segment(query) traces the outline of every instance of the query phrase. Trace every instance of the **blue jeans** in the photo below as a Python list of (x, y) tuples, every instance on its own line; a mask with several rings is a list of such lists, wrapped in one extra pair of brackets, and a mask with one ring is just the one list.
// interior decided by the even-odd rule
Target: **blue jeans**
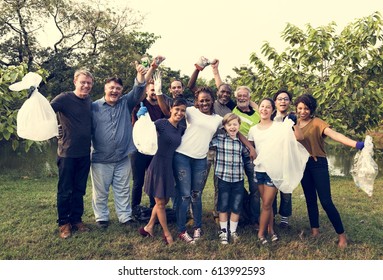
[(195, 159), (176, 152), (173, 159), (173, 167), (176, 184), (176, 196), (177, 194), (176, 214), (178, 231), (182, 232), (186, 231), (187, 211), (191, 201), (194, 221), (194, 228), (201, 228), (202, 222), (202, 193), (205, 185), (207, 173), (207, 159)]
[(243, 157), (244, 166), (244, 170), (248, 180), (247, 179), (249, 186), (249, 194), (250, 216), (250, 220), (251, 224), (259, 223), (260, 211), (260, 195), (259, 191), (258, 186), (254, 180), (255, 173), (254, 170), (254, 165), (249, 155), (248, 157), (247, 155)]
[(277, 204), (278, 197), (278, 193), (277, 193), (273, 202), (273, 209), (274, 217), (278, 212), (281, 216), (286, 217), (288, 217), (292, 215), (292, 194), (290, 193), (284, 193), (280, 191), (279, 190), (280, 196), (280, 198), (279, 213), (277, 209), (278, 208)]
[(331, 194), (330, 181), (327, 158), (323, 157), (318, 157), (316, 162), (311, 156), (306, 165), (301, 183), (304, 192), (311, 228), (319, 228), (319, 213), (317, 199), (319, 197), (320, 202), (334, 228), (337, 234), (343, 234), (344, 230), (340, 215), (332, 200)]
[(90, 155), (85, 157), (75, 158), (69, 158), (57, 157), (57, 164), (59, 173), (58, 190), (57, 195), (58, 225), (60, 226), (68, 223), (75, 224), (82, 221), (82, 217), (84, 210), (84, 206), (83, 197), (86, 192), (87, 181), (89, 173), (90, 163)]
[(231, 212), (239, 215), (242, 210), (242, 206), (244, 191), (244, 180), (237, 182), (229, 182), (222, 180), (218, 177), (218, 202), (217, 207), (218, 211), (224, 213)]
[(94, 212), (96, 221), (109, 221), (108, 197), (110, 185), (112, 186), (114, 198), (115, 209), (119, 222), (124, 223), (132, 219), (132, 213), (130, 201), (130, 191), (131, 165), (130, 158), (126, 157), (125, 159), (115, 163), (92, 163), (91, 168), (92, 190), (93, 191), (92, 198), (92, 205)]

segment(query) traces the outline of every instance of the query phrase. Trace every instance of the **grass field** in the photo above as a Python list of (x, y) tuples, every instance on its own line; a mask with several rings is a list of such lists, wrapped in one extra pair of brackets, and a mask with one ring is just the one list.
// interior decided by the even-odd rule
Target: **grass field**
[[(291, 229), (287, 230), (276, 229), (281, 239), (275, 244), (263, 246), (257, 243), (256, 231), (250, 226), (239, 227), (240, 242), (235, 244), (220, 245), (217, 235), (218, 228), (214, 221), (211, 213), (213, 198), (212, 179), (209, 179), (203, 194), (204, 213), (203, 218), (204, 235), (202, 240), (193, 246), (177, 241), (172, 246), (163, 246), (160, 227), (156, 228), (156, 237), (152, 239), (142, 238), (137, 231), (139, 225), (124, 227), (119, 224), (114, 213), (113, 198), (110, 198), (111, 226), (106, 230), (98, 229), (95, 224), (91, 204), (91, 189), (89, 184), (85, 200), (85, 213), (83, 219), (91, 228), (91, 232), (82, 234), (76, 233), (69, 240), (61, 240), (58, 236), (56, 220), (56, 177), (40, 178), (23, 177), (22, 174), (0, 175), (0, 211), (1, 215), (0, 230), (0, 259), (5, 260), (169, 260), (249, 260), (253, 259), (266, 260), (383, 260), (383, 178), (379, 177), (375, 182), (373, 196), (369, 197), (354, 185), (352, 178), (332, 177), (332, 190), (334, 202), (341, 214), (350, 245), (344, 250), (339, 250), (336, 245), (337, 237), (325, 214), (321, 210), (321, 235), (315, 239), (311, 238), (304, 197), (300, 186), (293, 192), (293, 215), (291, 219)], [(175, 239), (176, 235), (175, 224), (171, 224), (170, 227)], [(144, 198), (144, 203), (148, 201)]]

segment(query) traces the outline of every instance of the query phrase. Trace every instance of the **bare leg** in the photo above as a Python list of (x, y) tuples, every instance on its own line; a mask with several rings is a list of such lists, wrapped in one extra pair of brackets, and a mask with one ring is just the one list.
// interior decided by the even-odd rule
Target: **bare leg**
[(311, 228), (311, 236), (313, 237), (317, 237), (319, 234), (319, 228)]
[(341, 233), (343, 234), (339, 234), (338, 237), (339, 238), (338, 245), (339, 248), (343, 249), (347, 247), (347, 238), (345, 233)]
[(262, 200), (262, 209), (260, 217), (260, 222), (258, 236), (259, 238), (264, 237), (267, 228), (268, 230), (269, 231), (273, 231), (270, 233), (274, 233), (273, 224), (273, 215), (272, 204), (276, 194), (277, 190), (275, 187), (271, 187), (263, 185), (259, 185), (259, 188)]
[(167, 243), (169, 244), (173, 243), (173, 239), (171, 234), (168, 228), (167, 221), (166, 211), (165, 209), (167, 202), (168, 204), (169, 199), (155, 197), (155, 201), (156, 203), (155, 205), (157, 217), (161, 226), (163, 230), (163, 235), (166, 240)]
[(219, 222), (227, 222), (228, 220), (228, 216), (227, 212), (219, 212)]
[(240, 215), (239, 214), (231, 213), (230, 216), (230, 220), (233, 222), (238, 222), (239, 220)]

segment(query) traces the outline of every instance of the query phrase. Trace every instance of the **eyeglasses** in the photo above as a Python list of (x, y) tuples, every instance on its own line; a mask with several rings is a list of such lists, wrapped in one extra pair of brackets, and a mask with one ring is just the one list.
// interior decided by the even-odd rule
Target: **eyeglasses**
[(233, 92), (226, 90), (221, 90), (218, 92), (222, 93), (226, 93), (230, 94)]
[(280, 102), (282, 101), (286, 101), (286, 102), (291, 100), (287, 97), (284, 98), (277, 98), (276, 100)]

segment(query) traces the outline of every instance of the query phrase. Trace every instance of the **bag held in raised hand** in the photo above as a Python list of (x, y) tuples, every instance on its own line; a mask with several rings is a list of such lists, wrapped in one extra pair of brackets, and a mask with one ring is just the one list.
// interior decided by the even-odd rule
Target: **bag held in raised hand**
[(21, 82), (16, 83), (9, 86), (9, 89), (13, 91), (20, 91), (25, 89), (29, 90), (29, 97), (23, 104), (19, 110), (17, 116), (17, 133), (19, 137), (35, 141), (44, 141), (49, 139), (58, 135), (58, 125), (56, 115), (49, 102), (37, 89), (42, 79), (41, 76), (33, 72), (29, 72), (24, 77)]

